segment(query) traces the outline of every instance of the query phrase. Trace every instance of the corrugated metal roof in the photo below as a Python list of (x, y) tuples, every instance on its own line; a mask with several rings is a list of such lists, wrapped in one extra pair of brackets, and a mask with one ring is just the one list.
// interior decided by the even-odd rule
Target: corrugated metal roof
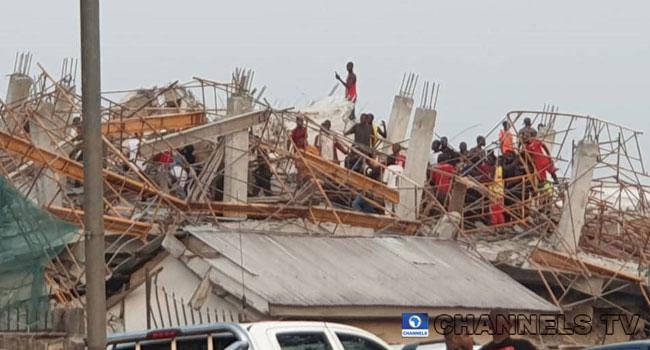
[[(512, 310), (557, 311), (557, 308), (488, 263), (481, 260), (453, 241), (443, 241), (422, 237), (312, 237), (241, 233), (244, 267), (246, 271), (245, 285), (263, 297), (272, 305), (299, 306), (387, 306), (486, 309), (500, 307)], [(241, 281), (240, 234), (217, 232), (197, 227), (188, 227), (186, 231), (220, 253), (217, 257), (204, 258), (211, 266), (236, 280)]]

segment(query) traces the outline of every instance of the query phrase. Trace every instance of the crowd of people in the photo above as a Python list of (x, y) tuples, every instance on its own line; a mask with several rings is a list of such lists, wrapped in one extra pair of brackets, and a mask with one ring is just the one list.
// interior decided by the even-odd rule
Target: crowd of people
[[(460, 142), (457, 149), (451, 146), (446, 136), (433, 141), (427, 167), (427, 187), (439, 203), (446, 206), (453, 181), (454, 176), (468, 176), (485, 185), (495, 194), (489, 204), (490, 217), (484, 220), (486, 224), (498, 225), (504, 224), (512, 219), (504, 208), (514, 203), (512, 198), (521, 198), (521, 190), (530, 194), (553, 188), (547, 180), (549, 176), (557, 185), (558, 179), (550, 152), (542, 139), (538, 138), (539, 131), (532, 127), (530, 118), (526, 118), (516, 136), (513, 132), (510, 122), (504, 121), (495, 143), (497, 147), (488, 147), (485, 136), (477, 136), (474, 145), (470, 148), (466, 142)], [(353, 139), (348, 148), (331, 129), (331, 123), (328, 119), (320, 125), (312, 143), (309, 142), (308, 130), (302, 118), (296, 118), (296, 127), (292, 130), (289, 145), (307, 152), (319, 155), (324, 159), (343, 166), (377, 181), (382, 182), (392, 189), (400, 189), (400, 178), (406, 166), (406, 157), (399, 143), (391, 144), (386, 140), (387, 132), (385, 123), (376, 124), (372, 113), (362, 113), (357, 123), (343, 132), (343, 136), (349, 136)], [(353, 209), (368, 213), (385, 213), (385, 211), (395, 211), (396, 207), (394, 203), (376, 204), (384, 202), (373, 196), (373, 193), (364, 192), (357, 195), (350, 204)], [(524, 190), (516, 185), (522, 182), (508, 181), (528, 174), (532, 175)], [(482, 196), (476, 191), (471, 189), (466, 194), (466, 203), (474, 202)], [(380, 150), (390, 149), (389, 154), (382, 154)], [(339, 159), (339, 153), (345, 155), (344, 159)]]
[[(549, 173), (556, 184), (558, 181), (549, 151), (543, 141), (537, 138), (538, 131), (533, 128), (530, 119), (526, 118), (517, 136), (517, 145), (509, 122), (505, 121), (498, 135), (498, 148), (488, 151), (486, 138), (478, 135), (475, 145), (469, 149), (467, 142), (460, 142), (457, 150), (452, 147), (446, 137), (433, 141), (427, 169), (427, 186), (442, 205), (446, 204), (454, 176), (470, 176), (489, 187), (496, 195), (489, 205), (490, 217), (487, 223), (495, 225), (504, 224), (512, 218), (503, 209), (512, 203), (513, 195), (518, 195), (514, 186), (508, 186), (508, 180), (526, 174), (535, 174), (533, 183), (528, 187), (529, 193), (537, 191), (538, 183), (547, 190), (550, 186), (546, 180)], [(400, 188), (400, 176), (404, 170), (406, 159), (400, 144), (391, 144), (391, 153), (384, 157), (383, 168), (379, 164), (378, 146), (383, 142), (388, 146), (386, 124), (382, 121), (379, 125), (375, 124), (373, 113), (362, 113), (357, 123), (343, 132), (343, 136), (353, 136), (353, 142), (348, 149), (331, 131), (331, 123), (328, 119), (320, 125), (319, 131), (312, 144), (308, 142), (308, 133), (303, 119), (298, 118), (294, 129), (291, 134), (291, 142), (297, 148), (316, 154), (329, 161), (340, 164), (339, 152), (345, 156), (342, 163), (345, 167), (375, 180), (383, 182), (390, 188)], [(395, 210), (395, 203), (386, 203), (384, 208), (379, 207), (372, 193), (360, 193), (352, 202), (353, 209), (369, 213), (383, 213), (385, 209), (391, 211)], [(357, 102), (357, 79), (352, 61), (346, 64), (347, 76), (344, 81), (336, 72), (335, 77), (346, 89), (345, 96), (349, 101)], [(475, 191), (469, 190), (466, 197), (466, 202), (473, 202), (481, 196)], [(353, 111), (350, 119), (355, 119)]]
[[(475, 146), (468, 150), (465, 142), (460, 143), (457, 151), (449, 145), (447, 137), (442, 137), (432, 143), (429, 161), (429, 184), (437, 200), (445, 205), (451, 188), (452, 176), (469, 176), (486, 185), (495, 194), (489, 205), (490, 216), (486, 223), (494, 225), (504, 224), (513, 218), (504, 209), (514, 203), (513, 198), (521, 198), (523, 190), (525, 197), (540, 191), (547, 191), (553, 186), (547, 181), (549, 174), (554, 183), (558, 185), (558, 179), (550, 151), (544, 142), (537, 136), (543, 129), (543, 125), (539, 126), (540, 131), (533, 129), (530, 118), (525, 118), (523, 126), (516, 136), (511, 130), (511, 125), (509, 121), (504, 121), (496, 142), (497, 147), (488, 151), (485, 137), (477, 136)], [(466, 202), (473, 202), (481, 196), (477, 191), (471, 189), (467, 191)], [(528, 182), (508, 181), (527, 174), (532, 174)], [(519, 143), (514, 143), (517, 138)]]
[[(431, 200), (429, 193), (442, 205), (446, 206), (455, 176), (468, 176), (485, 185), (495, 194), (489, 204), (490, 216), (486, 223), (496, 225), (507, 223), (511, 218), (505, 209), (514, 202), (511, 198), (521, 198), (519, 190), (508, 180), (533, 173), (534, 183), (530, 184), (529, 193), (552, 188), (547, 180), (548, 174), (556, 184), (558, 180), (549, 150), (538, 135), (541, 131), (533, 128), (530, 118), (526, 118), (516, 136), (509, 121), (504, 121), (496, 142), (498, 147), (488, 147), (485, 136), (477, 136), (474, 145), (470, 148), (467, 142), (460, 142), (457, 149), (451, 146), (447, 137), (441, 137), (432, 142), (426, 176), (427, 180), (424, 201)], [(325, 160), (347, 168), (384, 184), (390, 189), (399, 189), (401, 178), (406, 166), (406, 158), (402, 144), (387, 142), (388, 131), (384, 121), (375, 124), (375, 116), (371, 113), (360, 113), (358, 121), (347, 130), (340, 130), (343, 137), (351, 137), (351, 141), (344, 142), (339, 133), (333, 131), (331, 120), (325, 120), (318, 126), (316, 134), (311, 137), (304, 118), (299, 116), (287, 142), (287, 148), (318, 155)], [(161, 153), (145, 165), (138, 156), (140, 134), (123, 142), (124, 156), (147, 174), (170, 174), (161, 178), (188, 184), (191, 179), (202, 171), (201, 165), (196, 162), (193, 145), (183, 148), (175, 155), (170, 151)], [(252, 171), (253, 178), (250, 195), (272, 195), (271, 186), (272, 171), (267, 157), (258, 152)], [(377, 199), (370, 190), (356, 194), (347, 204), (350, 208), (367, 213), (383, 214), (396, 211), (396, 204)], [(347, 76), (344, 81), (336, 72), (335, 77), (345, 88), (345, 98), (354, 103), (357, 99), (357, 79), (352, 61), (346, 64)], [(299, 188), (311, 175), (299, 159), (295, 164), (298, 174), (297, 183)], [(223, 175), (216, 177), (210, 187), (217, 188), (213, 199), (222, 200)], [(469, 189), (466, 194), (465, 203), (474, 202), (482, 196), (476, 191)], [(349, 119), (356, 120), (354, 108)], [(81, 154), (71, 154), (71, 158), (81, 158)], [(224, 169), (222, 163), (217, 171)], [(419, 210), (428, 207), (424, 205)]]

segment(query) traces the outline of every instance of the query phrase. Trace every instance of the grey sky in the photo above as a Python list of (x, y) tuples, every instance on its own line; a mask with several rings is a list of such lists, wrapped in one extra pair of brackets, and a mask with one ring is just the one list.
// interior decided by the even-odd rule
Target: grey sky
[[(354, 60), (359, 78), (359, 105), (379, 117), (386, 117), (403, 73), (410, 70), (442, 84), (437, 132), (452, 135), (468, 126), (479, 123), (485, 132), (510, 109), (540, 109), (545, 102), (555, 104), (564, 112), (586, 113), (650, 132), (648, 92), (650, 88), (650, 4), (646, 1), (430, 1), (319, 1), (293, 0), (289, 1), (103, 0), (102, 5), (102, 85), (105, 90), (146, 87), (176, 80), (185, 81), (196, 75), (224, 81), (236, 66), (256, 69), (256, 83), (268, 85), (268, 96), (277, 99), (286, 106), (299, 105), (324, 96), (334, 84), (334, 69), (343, 73), (346, 61)], [(5, 2), (0, 23), (0, 72), (11, 73), (15, 52), (29, 50), (50, 70), (59, 72), (63, 56), (79, 56), (78, 1), (24, 0)], [(0, 86), (0, 94), (5, 95), (7, 79)], [(650, 137), (644, 134), (643, 144), (650, 147)], [(474, 139), (471, 131), (466, 139)]]

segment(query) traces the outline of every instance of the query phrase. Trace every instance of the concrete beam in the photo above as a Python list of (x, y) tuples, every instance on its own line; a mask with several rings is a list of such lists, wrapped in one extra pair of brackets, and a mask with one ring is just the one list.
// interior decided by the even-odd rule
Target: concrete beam
[[(190, 202), (187, 209), (191, 212), (215, 213), (224, 215), (231, 214), (244, 213), (250, 218), (267, 218), (269, 217), (279, 219), (306, 219), (316, 222), (320, 221), (334, 223), (339, 223), (331, 208), (277, 205), (267, 204), (233, 203), (217, 202)], [(402, 220), (388, 216), (382, 215), (368, 214), (350, 210), (334, 209), (341, 220), (343, 224), (348, 224), (352, 226), (372, 228), (378, 230), (385, 230), (391, 232), (397, 232), (409, 234), (413, 234), (418, 230), (420, 223), (416, 221)]]
[(399, 95), (395, 95), (387, 127), (387, 138), (390, 143), (397, 143), (406, 139), (406, 135), (414, 102), (413, 98)]
[(191, 128), (181, 131), (168, 134), (158, 139), (143, 141), (140, 145), (140, 154), (147, 158), (170, 149), (168, 143), (173, 148), (179, 148), (205, 140), (214, 140), (218, 137), (242, 130), (246, 130), (252, 126), (264, 123), (270, 118), (270, 110), (264, 110), (262, 111), (255, 111), (229, 117), (225, 119)]
[(627, 272), (616, 268), (616, 269), (601, 265), (582, 259), (578, 260), (576, 257), (555, 251), (545, 250), (537, 247), (531, 254), (530, 259), (535, 263), (543, 267), (556, 269), (578, 273), (583, 273), (585, 268), (590, 272), (602, 276), (613, 277), (638, 283), (642, 281), (642, 277)]
[(581, 236), (581, 232), (585, 222), (585, 214), (595, 166), (597, 165), (598, 150), (598, 145), (590, 141), (583, 140), (579, 142), (574, 154), (572, 164), (572, 171), (570, 179), (569, 186), (558, 226), (557, 226), (555, 243), (558, 248), (570, 252), (576, 252)]
[[(432, 109), (418, 108), (416, 110), (408, 146), (406, 164), (403, 176), (413, 180), (420, 188), (424, 186), (426, 180), (430, 145), (433, 139), (435, 124), (437, 116), (437, 111)], [(412, 188), (401, 188), (399, 193), (400, 205), (398, 206), (397, 213), (400, 218), (411, 220), (415, 220), (419, 210), (422, 194), (422, 189)]]

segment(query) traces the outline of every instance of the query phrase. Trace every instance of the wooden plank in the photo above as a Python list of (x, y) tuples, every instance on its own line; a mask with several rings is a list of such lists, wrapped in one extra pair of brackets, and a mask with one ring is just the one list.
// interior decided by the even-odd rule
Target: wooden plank
[(644, 280), (641, 277), (622, 270), (619, 271), (581, 258), (579, 262), (575, 257), (558, 252), (537, 248), (532, 253), (530, 258), (536, 263), (541, 266), (553, 268), (579, 273), (584, 271), (580, 266), (581, 264), (586, 267), (589, 271), (595, 274), (608, 277), (616, 276), (616, 278), (622, 279), (635, 282), (640, 282)]
[(270, 118), (270, 110), (265, 110), (246, 113), (214, 122), (205, 124), (177, 132), (168, 134), (156, 139), (140, 142), (139, 151), (143, 157), (148, 158), (156, 154), (169, 150), (170, 146), (176, 149), (205, 140), (213, 140), (217, 137), (229, 134), (236, 131), (245, 130), (253, 126), (264, 123)]
[(375, 180), (334, 163), (325, 160), (317, 155), (312, 154), (308, 152), (303, 152), (303, 156), (309, 165), (313, 169), (318, 171), (337, 183), (353, 187), (370, 193), (374, 196), (394, 203), (399, 203), (399, 191), (388, 188), (384, 183)]
[[(83, 165), (66, 157), (60, 156), (54, 153), (35, 146), (28, 141), (8, 134), (4, 132), (0, 131), (0, 148), (17, 155), (28, 159), (39, 165), (44, 165), (51, 170), (65, 175), (79, 181), (83, 181)], [(103, 169), (104, 179), (116, 188), (123, 188), (138, 193), (153, 195), (158, 195), (172, 203), (180, 207), (185, 207), (185, 202), (179, 198), (157, 190), (154, 186), (135, 180), (114, 172)]]
[[(106, 231), (122, 234), (128, 230), (128, 235), (137, 236), (146, 236), (154, 226), (150, 223), (142, 222), (108, 215), (104, 215), (104, 226)], [(56, 206), (50, 206), (46, 208), (49, 212), (65, 221), (78, 225), (82, 224), (80, 220), (82, 220), (85, 214), (83, 210), (69, 208)]]
[(134, 134), (138, 133), (143, 134), (155, 131), (170, 130), (180, 130), (201, 125), (205, 123), (205, 113), (202, 111), (187, 112), (151, 116), (143, 118), (132, 118), (120, 120), (112, 120), (101, 125), (102, 133), (106, 136), (112, 136), (122, 134)]
[[(250, 218), (262, 218), (273, 217), (279, 219), (291, 219), (295, 218), (310, 219), (327, 222), (337, 223), (336, 217), (331, 208), (317, 207), (301, 207), (278, 205), (225, 202), (210, 202), (209, 205), (205, 202), (191, 202), (187, 204), (190, 212), (204, 212), (209, 213), (211, 208), (216, 213), (222, 214), (237, 213), (244, 213)], [(354, 226), (372, 228), (378, 230), (385, 230), (410, 234), (414, 234), (419, 227), (420, 223), (415, 221), (401, 220), (387, 216), (361, 213), (361, 212), (339, 209), (335, 209), (336, 213), (344, 224)]]

